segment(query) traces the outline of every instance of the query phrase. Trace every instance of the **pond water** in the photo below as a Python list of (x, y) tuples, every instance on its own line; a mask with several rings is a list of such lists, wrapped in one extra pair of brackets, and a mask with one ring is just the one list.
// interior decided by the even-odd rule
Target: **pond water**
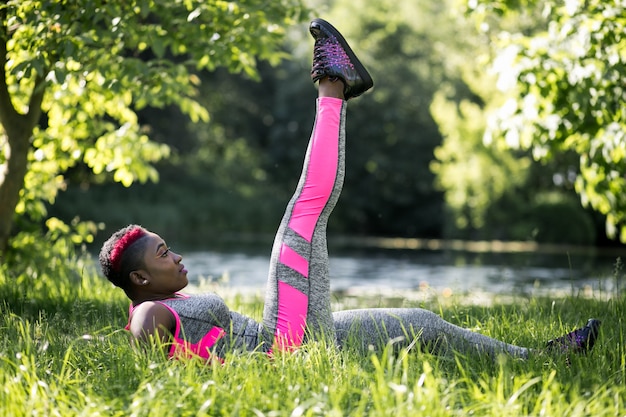
[[(618, 255), (597, 253), (590, 255), (577, 254), (503, 253), (472, 253), (457, 251), (371, 249), (331, 250), (330, 264), (331, 290), (347, 293), (397, 293), (426, 290), (444, 294), (467, 294), (471, 293), (536, 295), (557, 292), (574, 294), (582, 292), (586, 293), (611, 292), (626, 285), (621, 283), (623, 272), (615, 273), (616, 266), (622, 259)], [(255, 249), (244, 251), (193, 251), (185, 253), (183, 261), (189, 272), (190, 286), (196, 285), (200, 282), (217, 281), (223, 287), (228, 287), (241, 291), (258, 291), (264, 289), (269, 263), (269, 251)]]

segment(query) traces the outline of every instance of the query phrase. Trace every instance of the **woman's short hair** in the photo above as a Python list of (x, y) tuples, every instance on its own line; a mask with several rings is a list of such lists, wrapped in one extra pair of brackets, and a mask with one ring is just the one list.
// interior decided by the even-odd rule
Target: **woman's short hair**
[(115, 285), (125, 290), (130, 287), (130, 272), (144, 267), (143, 257), (145, 248), (141, 242), (143, 237), (147, 236), (149, 232), (139, 225), (132, 224), (121, 229), (113, 233), (111, 237), (102, 245), (99, 256), (99, 260), (102, 271), (106, 278)]

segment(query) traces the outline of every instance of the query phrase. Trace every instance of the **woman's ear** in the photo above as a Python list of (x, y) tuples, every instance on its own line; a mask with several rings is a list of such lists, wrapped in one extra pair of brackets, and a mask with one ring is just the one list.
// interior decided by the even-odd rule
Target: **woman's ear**
[(140, 286), (147, 285), (149, 281), (141, 271), (132, 271), (130, 274), (130, 279), (133, 284), (136, 285)]

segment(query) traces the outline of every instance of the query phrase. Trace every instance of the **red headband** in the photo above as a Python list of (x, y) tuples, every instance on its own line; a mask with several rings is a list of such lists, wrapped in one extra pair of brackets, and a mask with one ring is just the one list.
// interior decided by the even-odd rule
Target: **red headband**
[(126, 249), (135, 242), (142, 237), (146, 235), (145, 231), (141, 227), (137, 227), (132, 229), (122, 236), (115, 244), (111, 251), (110, 260), (113, 270), (119, 272), (121, 260), (123, 254)]

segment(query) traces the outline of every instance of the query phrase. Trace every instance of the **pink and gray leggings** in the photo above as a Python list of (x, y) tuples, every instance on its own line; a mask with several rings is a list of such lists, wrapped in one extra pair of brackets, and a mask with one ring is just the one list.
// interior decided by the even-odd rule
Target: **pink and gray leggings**
[[(437, 349), (451, 349), (463, 352), (478, 351), (488, 353), (506, 352), (517, 357), (528, 357), (528, 349), (507, 344), (448, 323), (432, 312), (418, 308), (402, 309), (367, 309), (332, 312), (330, 302), (329, 262), (326, 235), (327, 221), (339, 197), (343, 185), (345, 166), (345, 135), (346, 101), (321, 96), (317, 101), (317, 111), (313, 131), (306, 154), (301, 178), (278, 229), (272, 251), (263, 318), (264, 345), (284, 350), (298, 347), (306, 337), (322, 337), (343, 346), (349, 345), (357, 349), (366, 349), (370, 346), (383, 346), (392, 341), (400, 347), (416, 342), (424, 346)], [(233, 320), (243, 316), (233, 314)]]

